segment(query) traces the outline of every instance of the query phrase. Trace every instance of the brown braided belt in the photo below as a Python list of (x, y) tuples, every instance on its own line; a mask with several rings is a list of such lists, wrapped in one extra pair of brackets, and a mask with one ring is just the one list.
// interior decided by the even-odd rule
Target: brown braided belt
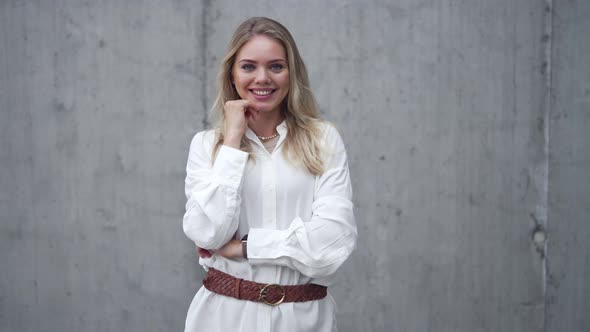
[(237, 278), (223, 272), (210, 268), (203, 282), (204, 287), (210, 291), (218, 294), (244, 300), (259, 302), (274, 306), (286, 302), (303, 302), (323, 299), (327, 294), (327, 287), (315, 284), (293, 285), (264, 284)]

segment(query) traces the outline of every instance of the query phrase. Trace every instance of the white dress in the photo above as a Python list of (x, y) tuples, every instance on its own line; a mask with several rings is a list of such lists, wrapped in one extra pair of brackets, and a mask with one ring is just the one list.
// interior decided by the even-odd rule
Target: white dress
[[(269, 154), (255, 134), (248, 128), (245, 135), (252, 143), (254, 158), (248, 162), (248, 153), (222, 145), (213, 166), (210, 160), (216, 134), (211, 130), (197, 133), (190, 144), (185, 191), (187, 198), (183, 227), (185, 233), (198, 247), (216, 250), (232, 239), (248, 234), (247, 259), (229, 259), (215, 255), (210, 258), (201, 258), (199, 262), (206, 270), (211, 267), (240, 278), (257, 282), (290, 285), (313, 283), (330, 286), (334, 273), (349, 256), (355, 247), (357, 232), (351, 199), (352, 194), (345, 148), (340, 136), (334, 127), (323, 123), (323, 141), (325, 145), (324, 174), (315, 177), (303, 169), (295, 167), (282, 156), (281, 147), (288, 131), (284, 121), (277, 128), (280, 138), (274, 151)], [(275, 306), (222, 296), (201, 287), (195, 296), (188, 310), (185, 331), (336, 331), (335, 316), (336, 307), (328, 287), (328, 296), (322, 300), (296, 303), (285, 303)]]

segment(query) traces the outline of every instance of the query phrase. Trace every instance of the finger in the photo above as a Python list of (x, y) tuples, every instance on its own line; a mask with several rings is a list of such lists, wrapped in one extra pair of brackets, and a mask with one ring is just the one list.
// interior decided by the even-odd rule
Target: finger
[(255, 112), (251, 111), (252, 110), (249, 110), (245, 111), (245, 116), (247, 120), (253, 119), (254, 120), (256, 119)]
[(197, 247), (197, 250), (200, 257), (207, 258), (212, 256), (211, 252), (208, 250)]
[(250, 117), (255, 121), (258, 119), (260, 112), (255, 106), (249, 106), (247, 112), (249, 117)]
[(257, 110), (253, 110), (251, 111), (252, 115), (252, 118), (255, 122), (258, 119), (259, 115), (259, 111)]
[(239, 110), (245, 111), (250, 107), (252, 107), (252, 103), (250, 101), (242, 99), (237, 100), (229, 101), (225, 105), (231, 108), (235, 107), (237, 109), (241, 109)]
[(249, 110), (251, 110), (255, 112), (259, 112), (259, 105), (257, 103), (248, 101), (248, 106), (247, 106)]

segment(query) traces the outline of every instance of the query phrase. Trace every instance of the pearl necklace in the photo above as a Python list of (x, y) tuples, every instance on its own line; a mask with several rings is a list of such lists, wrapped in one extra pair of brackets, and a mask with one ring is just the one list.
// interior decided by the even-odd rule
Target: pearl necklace
[(266, 136), (257, 136), (260, 140), (265, 141), (276, 137), (280, 134), (278, 132), (273, 135), (265, 137)]

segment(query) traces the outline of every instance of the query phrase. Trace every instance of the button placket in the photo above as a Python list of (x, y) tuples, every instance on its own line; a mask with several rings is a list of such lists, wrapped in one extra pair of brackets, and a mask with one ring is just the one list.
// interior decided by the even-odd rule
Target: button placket
[(275, 173), (272, 158), (265, 158), (262, 162), (262, 190), (263, 224), (265, 228), (276, 229), (276, 206)]

